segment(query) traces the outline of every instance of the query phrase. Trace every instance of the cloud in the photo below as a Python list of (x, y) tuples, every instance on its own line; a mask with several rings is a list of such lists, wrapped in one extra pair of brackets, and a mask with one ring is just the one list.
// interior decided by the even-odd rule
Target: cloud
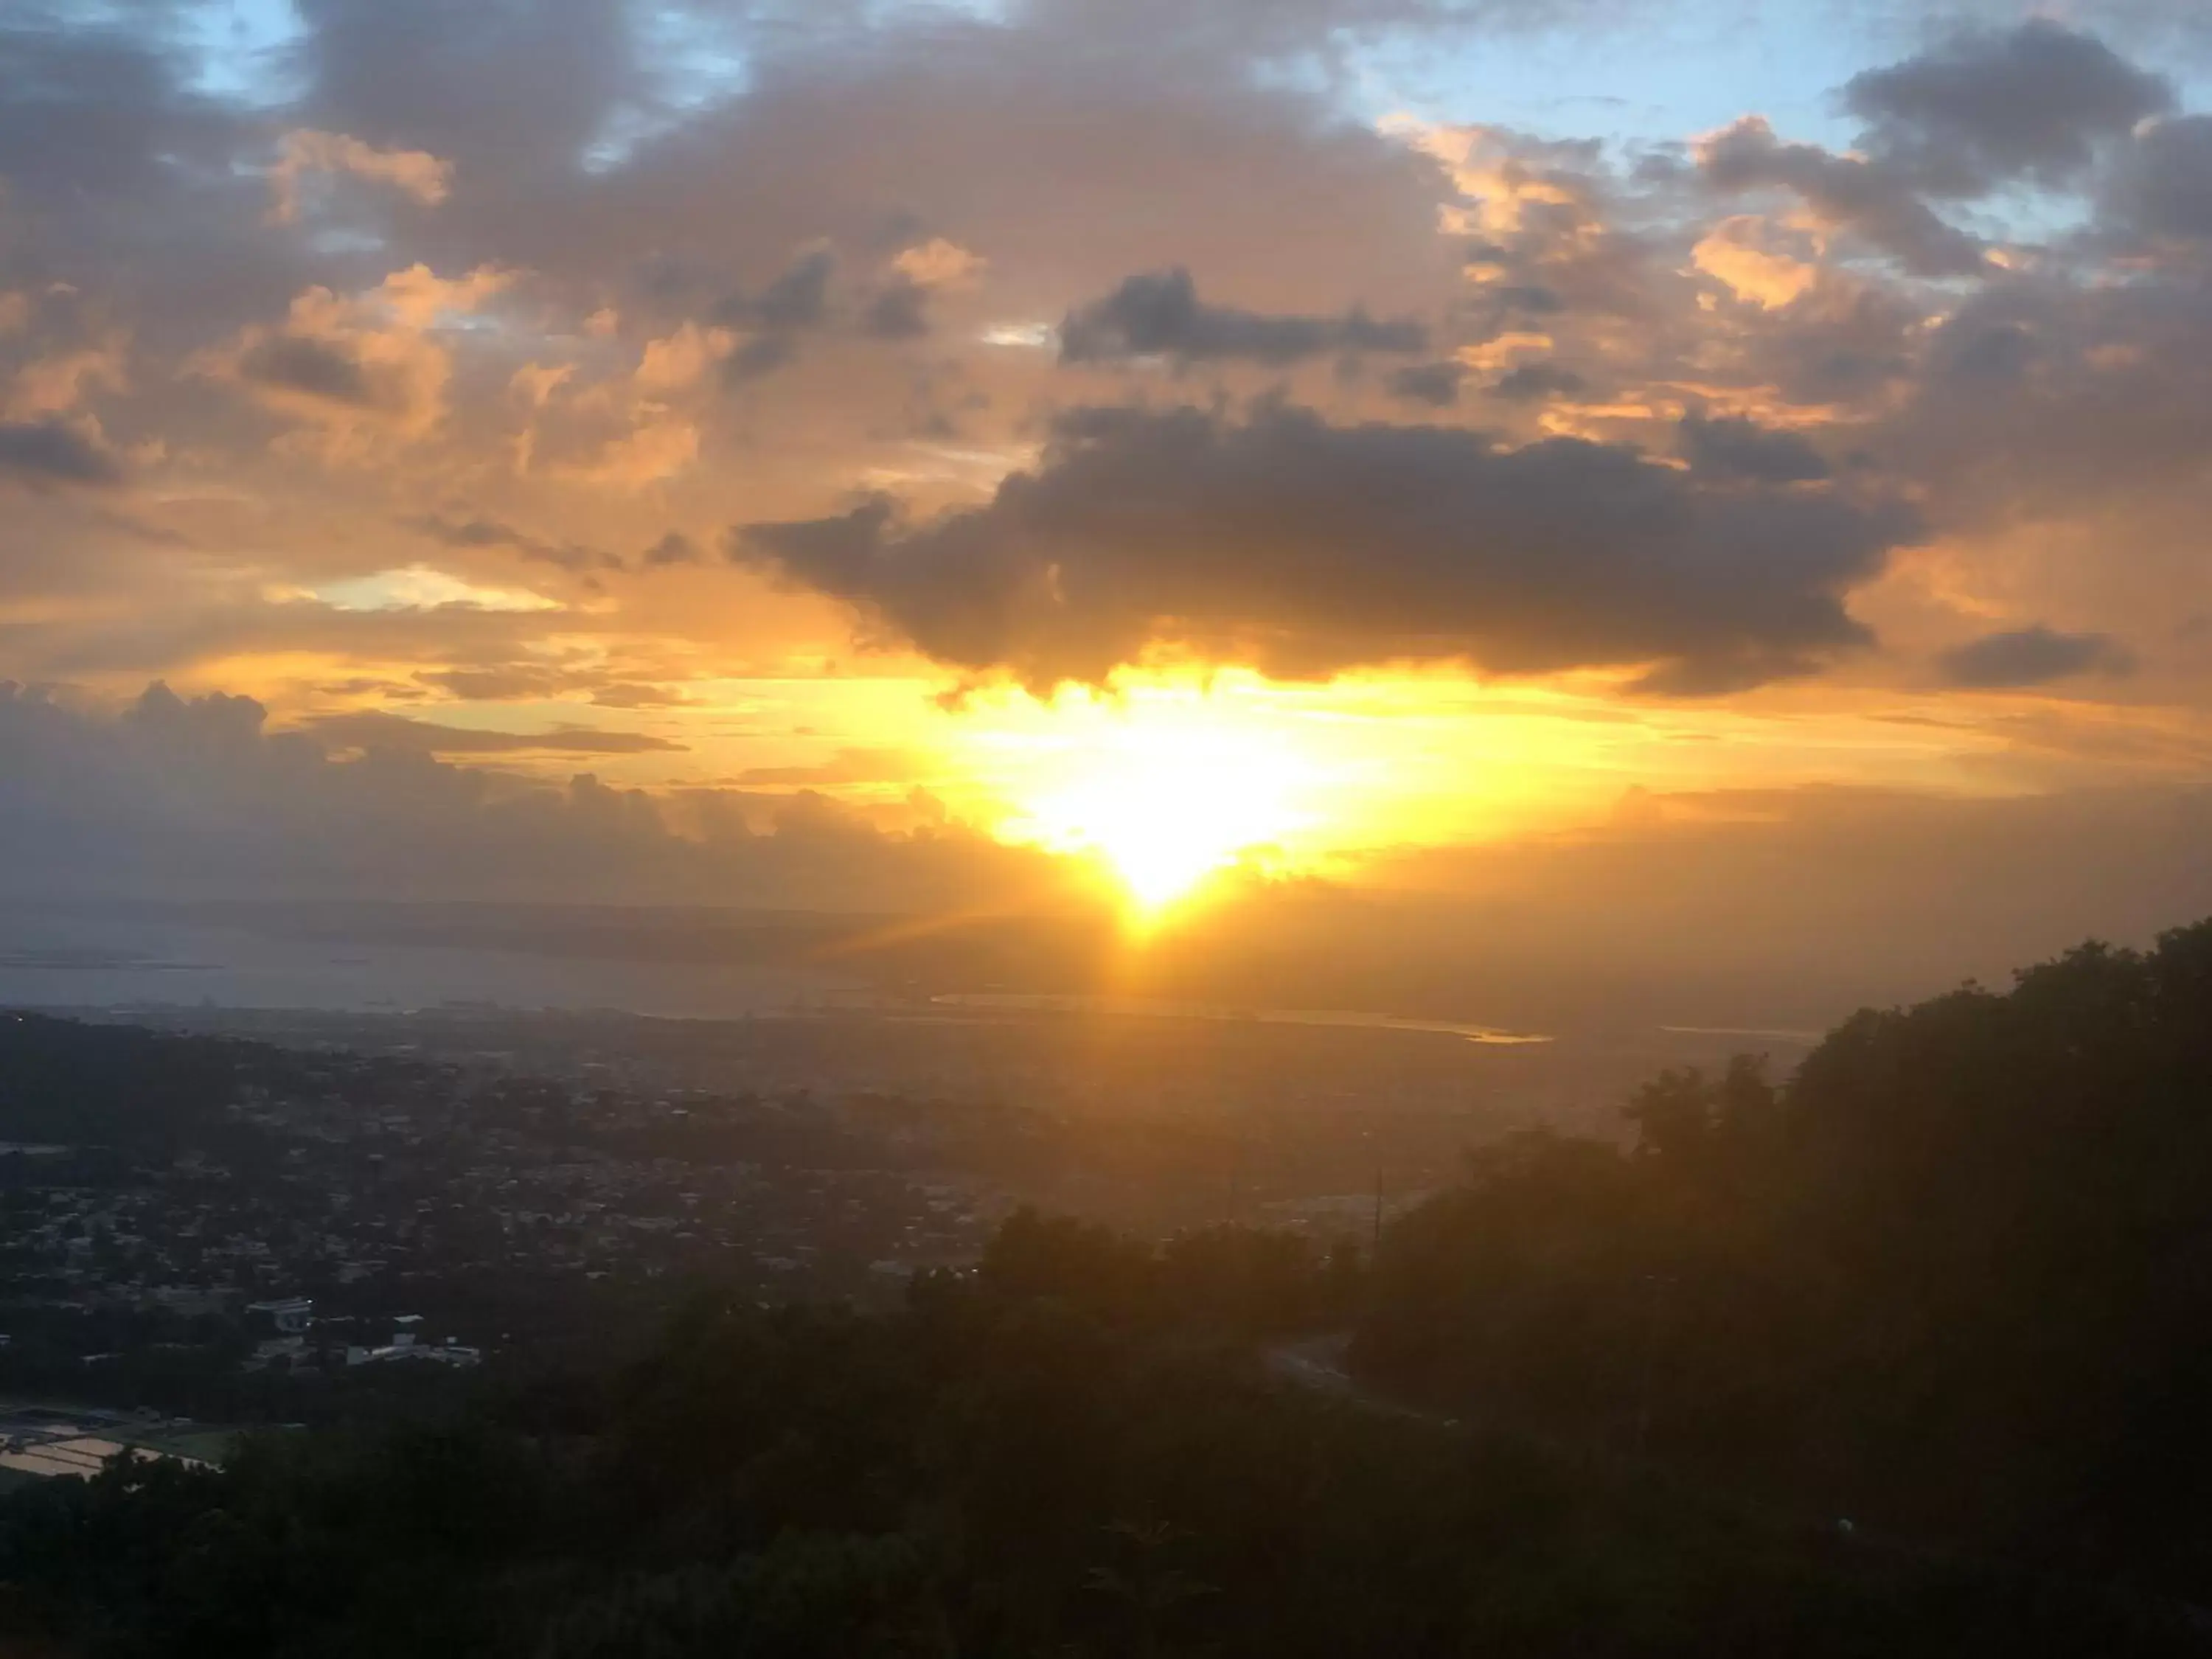
[(327, 461), (365, 463), (431, 436), (446, 421), (454, 366), (454, 346), (447, 336), (451, 320), (472, 316), (514, 282), (515, 273), (485, 264), (447, 279), (420, 263), (393, 270), (366, 291), (345, 294), (316, 283), (294, 295), (281, 325), (248, 324), (226, 345), (201, 350), (190, 362), (203, 374), (243, 386), (265, 407), (304, 423), (312, 449)]
[(220, 694), (184, 699), (157, 684), (114, 717), (0, 683), (0, 896), (13, 897), (321, 899), (745, 904), (937, 915), (1064, 890), (1067, 875), (1044, 854), (1002, 846), (952, 823), (889, 830), (817, 793), (765, 798), (712, 788), (659, 796), (610, 787), (586, 774), (558, 786), (437, 761), (416, 741), (364, 747), (356, 759), (331, 756), (329, 732), (270, 732), (260, 702)]
[(1439, 40), (1474, 32), (1553, 27), (1616, 15), (1607, 0), (1218, 0), (1206, 8), (1190, 8), (1169, 0), (1031, 0), (1024, 13), (1061, 37), (1163, 64), (1224, 62), (1235, 64), (1319, 57), (1325, 60), (1380, 31), (1408, 31), (1414, 40)]
[(869, 337), (887, 340), (917, 339), (929, 334), (931, 327), (927, 313), (928, 290), (921, 284), (901, 276), (884, 284), (868, 305), (861, 320), (861, 331)]
[(718, 328), (702, 329), (688, 321), (668, 337), (647, 342), (634, 380), (639, 392), (659, 397), (690, 386), (702, 378), (710, 366), (727, 356), (736, 343), (729, 331)]
[[(5, 466), (16, 517), (0, 573), (0, 671), (117, 694), (155, 672), (236, 678), (284, 713), (406, 697), (416, 674), (549, 674), (507, 695), (644, 708), (663, 678), (808, 673), (841, 653), (843, 615), (805, 571), (759, 554), (737, 570), (667, 526), (822, 523), (878, 489), (901, 505), (836, 533), (869, 552), (846, 585), (866, 640), (927, 647), (963, 676), (1110, 677), (1121, 662), (1247, 659), (1292, 676), (1400, 659), (1507, 672), (1592, 669), (1573, 690), (1714, 695), (1829, 666), (1787, 702), (1833, 714), (1995, 615), (2142, 642), (2141, 704), (2192, 712), (2203, 696), (2202, 654), (2154, 643), (2203, 604), (2195, 532), (2212, 507), (2200, 435), (2212, 426), (2212, 314), (2201, 243), (2212, 227), (2212, 138), (2166, 106), (2150, 56), (2101, 1), (2025, 29), (1989, 0), (1986, 28), (1858, 77), (1816, 131), (1754, 77), (1740, 198), (1633, 111), (1589, 116), (1565, 75), (1523, 106), (1547, 131), (1376, 122), (1367, 87), (1448, 9), (1476, 30), (1544, 20), (1556, 8), (1391, 0), (1022, 0), (1013, 6), (715, 6), (671, 14), (607, 0), (312, 0), (290, 45), (258, 62), (76, 5), (0, 35), (0, 289), (13, 330), (0, 344), (0, 420), (58, 417), (131, 488), (112, 507), (20, 457)], [(1188, 464), (1138, 458), (1135, 437), (1054, 425), (1070, 402), (1203, 403), (1289, 380), (1323, 432), (1302, 448), (1233, 400), (1194, 424)], [(851, 679), (799, 720), (872, 743)], [(1101, 356), (1056, 366), (1053, 323), (1097, 314)], [(1901, 500), (1932, 527), (1925, 556), (1885, 563)], [(1807, 768), (1916, 768), (1881, 744), (1820, 751)], [(1285, 471), (1300, 521), (1277, 531), (1262, 500)], [(1857, 667), (1839, 657), (1877, 626), (1894, 653)], [(1737, 712), (1662, 712), (1711, 736)], [(1610, 526), (1615, 492), (1651, 506)], [(1814, 66), (1838, 84), (1868, 60)], [(295, 222), (265, 222), (281, 187)]]
[(1586, 384), (1581, 375), (1551, 362), (1540, 362), (1519, 365), (1485, 388), (1486, 395), (1511, 402), (1535, 402), (1558, 396), (1575, 396), (1584, 390)]
[(16, 374), (5, 401), (8, 416), (19, 421), (64, 414), (81, 405), (94, 386), (115, 395), (129, 390), (126, 340), (120, 333), (112, 333), (95, 345), (54, 352), (24, 365)]
[(732, 352), (724, 362), (723, 374), (726, 383), (733, 386), (765, 378), (794, 361), (798, 346), (787, 333), (772, 332), (755, 336)]
[[(1431, 1007), (1541, 1030), (1580, 1014), (1609, 1023), (1826, 1024), (1858, 1004), (1939, 992), (1970, 974), (1989, 977), (2095, 934), (2129, 943), (2212, 908), (2212, 796), (2190, 785), (2002, 798), (1948, 798), (1834, 787), (1637, 793), (1611, 820), (1571, 833), (1396, 857), (1365, 891), (1302, 882), (1231, 902), (1146, 956), (1162, 993), (1247, 1006)], [(156, 687), (115, 717), (0, 687), (0, 896), (21, 899), (354, 899), (428, 902), (765, 906), (946, 915), (983, 908), (1020, 913), (1031, 944), (1036, 913), (1066, 902), (1067, 872), (1046, 854), (996, 845), (957, 826), (889, 831), (817, 793), (769, 799), (723, 789), (655, 796), (582, 776), (555, 786), (398, 753), (336, 759), (307, 734), (270, 732), (258, 702), (218, 695), (185, 699)]]
[(653, 569), (698, 563), (704, 556), (697, 543), (680, 532), (672, 530), (665, 533), (639, 555), (638, 562), (641, 568)]
[(331, 609), (342, 613), (427, 612), (448, 615), (464, 611), (526, 613), (557, 611), (558, 604), (532, 590), (497, 587), (466, 580), (437, 567), (418, 563), (386, 568), (325, 582), (309, 592), (307, 602), (290, 599), (277, 610)]
[(860, 317), (860, 331), (867, 337), (895, 342), (923, 338), (933, 331), (928, 308), (934, 295), (975, 286), (988, 264), (977, 253), (939, 236), (903, 248), (890, 260)]
[[(421, 688), (434, 688), (458, 700), (474, 702), (534, 702), (589, 692), (589, 701), (596, 706), (622, 708), (658, 708), (685, 706), (689, 700), (679, 691), (663, 686), (619, 680), (597, 669), (515, 663), (486, 667), (418, 672), (412, 677)], [(433, 745), (430, 752), (461, 752)], [(574, 736), (574, 728), (558, 728), (560, 734)], [(503, 740), (508, 734), (494, 734)]]
[(724, 319), (776, 331), (789, 331), (818, 325), (826, 317), (829, 285), (837, 263), (833, 251), (816, 247), (801, 253), (780, 274), (756, 295), (732, 296), (717, 309)]
[(2125, 647), (2107, 635), (2092, 633), (2071, 634), (2056, 631), (2039, 624), (2023, 629), (1992, 633), (1943, 653), (1937, 663), (1947, 683), (1963, 689), (1990, 690), (2031, 687), (2087, 674), (2124, 675), (2135, 672), (2137, 659)]
[(1438, 408), (1449, 406), (1457, 400), (1461, 381), (1465, 374), (1465, 366), (1455, 361), (1448, 360), (1412, 366), (1393, 371), (1386, 383), (1393, 397)]
[(340, 173), (385, 185), (426, 206), (444, 203), (450, 191), (453, 166), (424, 150), (381, 149), (344, 134), (297, 128), (283, 135), (279, 141), (277, 159), (267, 173), (272, 202), (268, 215), (272, 222), (289, 225), (300, 220), (307, 180), (317, 174)]
[(524, 733), (446, 726), (374, 711), (316, 717), (307, 726), (316, 737), (344, 748), (369, 751), (436, 755), (471, 755), (545, 753), (607, 756), (683, 750), (685, 745), (647, 734), (562, 724), (544, 732)]
[(2154, 237), (2197, 240), (2212, 238), (2212, 116), (2197, 115), (2158, 121), (2146, 126), (2119, 164), (2106, 196), (2107, 213), (2128, 226)]
[(414, 678), (427, 686), (434, 686), (461, 700), (497, 702), (533, 699), (553, 696), (566, 688), (566, 677), (553, 669), (524, 665), (510, 665), (483, 669), (458, 669), (417, 672)]
[(685, 706), (690, 700), (680, 692), (664, 686), (624, 682), (616, 682), (598, 686), (592, 693), (590, 702), (598, 706), (633, 709)]
[(115, 484), (122, 476), (118, 462), (100, 443), (74, 425), (54, 418), (29, 422), (0, 422), (0, 477), (39, 489), (56, 485), (106, 486)]
[(1987, 274), (1987, 250), (1978, 240), (1944, 222), (1920, 197), (1918, 181), (1911, 171), (1894, 163), (1832, 153), (1818, 145), (1780, 141), (1765, 118), (1748, 115), (1697, 145), (1697, 160), (1704, 179), (1716, 191), (1734, 194), (1767, 186), (1794, 191), (1826, 225), (1851, 232), (1898, 260), (1911, 274), (1934, 277)]
[(508, 548), (527, 559), (576, 573), (624, 570), (629, 567), (620, 555), (574, 542), (554, 543), (537, 538), (502, 521), (478, 516), (459, 518), (432, 514), (402, 519), (403, 525), (445, 546), (461, 548)]
[(1411, 319), (1376, 320), (1358, 307), (1337, 316), (1274, 315), (1203, 303), (1188, 270), (1180, 268), (1129, 276), (1112, 293), (1072, 312), (1060, 327), (1062, 362), (1080, 363), (1160, 355), (1190, 362), (1238, 359), (1279, 366), (1335, 352), (1416, 353), (1426, 348), (1428, 335), (1425, 326)]
[(1809, 245), (1811, 240), (1801, 232), (1779, 235), (1775, 226), (1757, 215), (1740, 215), (1724, 220), (1695, 244), (1692, 256), (1694, 266), (1724, 284), (1738, 299), (1770, 309), (1788, 306), (1815, 289), (1822, 274)]
[(1742, 647), (1731, 655), (1689, 658), (1662, 663), (1634, 679), (1627, 689), (1642, 696), (1682, 699), (1717, 698), (1756, 689), (1765, 684), (1814, 676), (1826, 665), (1820, 657), (1799, 649), (1753, 645)]
[(1887, 465), (1910, 477), (1943, 521), (1996, 535), (2094, 526), (2098, 541), (2128, 550), (2108, 556), (2129, 567), (2145, 593), (2175, 579), (2211, 497), (2205, 490), (2199, 433), (2212, 417), (2212, 387), (2202, 368), (2212, 349), (2212, 295), (2187, 260), (2144, 259), (2128, 280), (2082, 283), (2017, 278), (1989, 287), (1920, 334), (1905, 388), (1909, 394), (1870, 431)]
[(456, 319), (475, 315), (487, 301), (511, 286), (517, 273), (493, 264), (480, 264), (466, 270), (459, 277), (441, 277), (428, 264), (419, 262), (388, 274), (369, 296), (364, 312), (386, 311), (406, 328), (420, 331)]
[(1843, 90), (1844, 106), (1870, 124), (1861, 146), (1907, 172), (1923, 189), (1945, 196), (1977, 197), (2003, 183), (2023, 179), (2047, 187), (2071, 184), (2089, 171), (2100, 146), (2124, 138), (2138, 124), (2173, 106), (2174, 89), (2166, 77), (2135, 67), (2096, 38), (2039, 17), (2007, 30), (1969, 30), (1917, 57), (1852, 77)]
[(51, 14), (15, 16), (0, 33), (0, 174), (9, 179), (11, 201), (69, 214), (102, 203), (109, 212), (118, 202), (157, 208), (173, 192), (178, 164), (212, 167), (225, 164), (246, 124), (210, 100), (191, 96), (151, 31), (137, 32)]
[(716, 325), (754, 331), (749, 337), (723, 358), (725, 381), (733, 386), (766, 377), (790, 362), (796, 356), (798, 335), (822, 327), (829, 319), (830, 284), (838, 264), (833, 249), (818, 246), (799, 253), (782, 271), (756, 293), (731, 293), (713, 307), (712, 318)]
[(740, 787), (830, 787), (873, 783), (903, 783), (926, 773), (927, 769), (916, 755), (902, 748), (855, 747), (839, 750), (830, 759), (819, 763), (750, 768), (740, 773), (734, 781)]
[(1845, 610), (1842, 596), (1880, 571), (1888, 550), (1918, 533), (1911, 512), (1831, 487), (1711, 486), (1626, 447), (1561, 438), (1513, 448), (1463, 428), (1329, 423), (1297, 408), (1265, 404), (1241, 423), (1198, 412), (1093, 410), (1066, 417), (1040, 468), (1008, 477), (987, 506), (908, 526), (881, 499), (836, 519), (750, 525), (732, 534), (734, 556), (856, 607), (874, 629), (969, 672), (1006, 670), (1032, 688), (1104, 679), (1163, 648), (1306, 677), (1389, 661), (1461, 659), (1503, 673), (1662, 662), (1755, 670), (1864, 645), (1869, 634)]
[(984, 258), (940, 236), (903, 248), (891, 261), (892, 272), (922, 288), (957, 287), (978, 280), (988, 263)]
[(421, 149), (448, 160), (465, 178), (551, 179), (568, 172), (622, 100), (643, 90), (638, 52), (623, 9), (607, 0), (549, 0), (455, 13), (438, 0), (320, 0), (303, 13), (308, 27), (293, 55), (317, 126), (354, 135), (380, 147)]
[(699, 456), (701, 428), (696, 420), (657, 405), (641, 411), (641, 417), (631, 429), (606, 442), (592, 458), (551, 469), (561, 478), (620, 489), (636, 490), (676, 477), (690, 470)]
[(263, 386), (362, 408), (373, 406), (375, 398), (362, 363), (343, 346), (307, 337), (277, 334), (258, 338), (238, 356), (237, 370), (242, 379)]
[(1778, 484), (1826, 480), (1832, 469), (1818, 451), (1797, 434), (1765, 429), (1745, 416), (1710, 417), (1694, 414), (1686, 418), (1680, 427), (1682, 452), (1696, 471)]

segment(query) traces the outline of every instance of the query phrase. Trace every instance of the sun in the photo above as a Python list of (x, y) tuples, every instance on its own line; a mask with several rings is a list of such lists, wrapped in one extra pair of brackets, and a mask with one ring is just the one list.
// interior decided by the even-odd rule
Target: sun
[(1152, 919), (1189, 896), (1212, 875), (1265, 849), (1276, 852), (1312, 822), (1318, 772), (1280, 733), (1226, 720), (1200, 699), (1127, 710), (1094, 724), (1062, 745), (1048, 778), (1002, 833), (1060, 851), (1096, 855), (1109, 866), (1139, 919)]
[(1039, 805), (1037, 817), (1061, 827), (1052, 838), (1070, 849), (1088, 848), (1104, 857), (1141, 910), (1156, 911), (1186, 896), (1205, 878), (1249, 849), (1273, 842), (1291, 823), (1284, 804), (1284, 778), (1275, 767), (1239, 757), (1156, 756), (1127, 757)]

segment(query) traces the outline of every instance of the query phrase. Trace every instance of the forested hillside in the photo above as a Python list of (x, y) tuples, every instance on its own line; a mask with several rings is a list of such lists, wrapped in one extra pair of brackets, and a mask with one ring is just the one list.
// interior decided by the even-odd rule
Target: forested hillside
[(2140, 953), (2091, 945), (2022, 973), (2007, 994), (1972, 987), (1905, 1010), (1861, 1012), (1836, 1029), (1784, 1085), (1745, 1059), (1718, 1078), (1670, 1073), (1645, 1085), (1630, 1105), (1631, 1148), (1529, 1135), (1477, 1154), (1465, 1183), (1406, 1218), (1386, 1240), (1354, 1357), (1377, 1382), (1605, 1451), (1644, 1455), (1820, 1510), (2110, 1573), (2145, 1572), (2212, 1598), (2212, 925), (2198, 924)]

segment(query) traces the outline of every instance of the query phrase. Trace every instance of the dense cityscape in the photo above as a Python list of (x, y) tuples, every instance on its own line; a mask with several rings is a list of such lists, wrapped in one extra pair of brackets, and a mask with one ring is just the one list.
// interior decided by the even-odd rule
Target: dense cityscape
[[(431, 1360), (470, 1366), (489, 1351), (578, 1334), (593, 1307), (653, 1308), (652, 1285), (712, 1272), (775, 1296), (876, 1293), (915, 1269), (968, 1259), (1003, 1203), (973, 1180), (928, 1170), (802, 1097), (776, 1102), (686, 1091), (649, 1097), (516, 1074), (492, 1064), (462, 1066), (368, 1058), (327, 1050), (258, 1054), (253, 1072), (183, 1130), (126, 1133), (110, 1144), (12, 1142), (0, 1155), (9, 1365), (26, 1377), (60, 1381), (73, 1359), (97, 1393), (102, 1369), (224, 1364), (303, 1376), (366, 1363)], [(120, 1041), (124, 1032), (85, 1029), (80, 1042)], [(18, 1018), (0, 1042), (39, 1027)]]

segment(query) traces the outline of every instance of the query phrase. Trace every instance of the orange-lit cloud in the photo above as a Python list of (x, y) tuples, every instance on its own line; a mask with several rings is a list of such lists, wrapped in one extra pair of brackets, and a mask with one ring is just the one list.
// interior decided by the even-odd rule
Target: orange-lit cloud
[(270, 220), (287, 225), (299, 221), (311, 181), (319, 175), (342, 174), (386, 185), (423, 204), (434, 206), (444, 202), (450, 191), (453, 166), (426, 151), (378, 148), (343, 134), (297, 128), (284, 134), (279, 141), (277, 158), (267, 172), (270, 195)]

